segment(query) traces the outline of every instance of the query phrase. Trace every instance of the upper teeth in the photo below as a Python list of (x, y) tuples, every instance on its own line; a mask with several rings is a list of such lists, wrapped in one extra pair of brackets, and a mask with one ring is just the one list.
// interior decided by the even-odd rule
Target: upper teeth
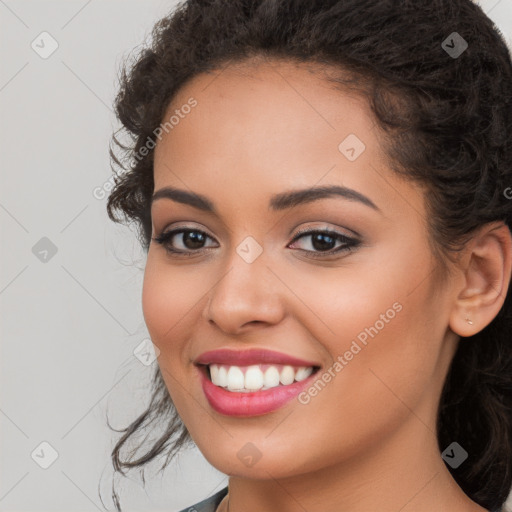
[(231, 391), (237, 391), (248, 392), (263, 389), (267, 389), (281, 385), (288, 385), (295, 381), (300, 381), (306, 379), (313, 371), (313, 367), (301, 367), (295, 368), (289, 365), (255, 365), (239, 367), (240, 366), (228, 366), (216, 364), (209, 364), (211, 379), (215, 385), (226, 388)]

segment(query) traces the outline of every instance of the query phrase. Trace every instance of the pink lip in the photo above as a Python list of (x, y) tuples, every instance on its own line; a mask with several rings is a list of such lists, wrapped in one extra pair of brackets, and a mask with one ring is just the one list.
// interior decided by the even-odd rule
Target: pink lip
[(316, 372), (312, 374), (307, 378), (302, 381), (293, 383), (286, 386), (278, 386), (267, 390), (251, 392), (232, 392), (224, 389), (213, 384), (207, 375), (207, 370), (205, 366), (198, 367), (200, 375), (202, 388), (209, 403), (212, 408), (219, 413), (230, 416), (247, 417), (263, 415), (278, 409), (295, 398), (304, 388), (310, 384), (313, 378), (316, 378)]
[(201, 364), (205, 365), (212, 364), (221, 364), (239, 366), (244, 366), (256, 364), (276, 364), (289, 365), (297, 367), (303, 366), (307, 367), (314, 366), (321, 366), (317, 363), (304, 360), (282, 353), (263, 349), (232, 350), (228, 349), (219, 349), (202, 353), (195, 361), (195, 364)]

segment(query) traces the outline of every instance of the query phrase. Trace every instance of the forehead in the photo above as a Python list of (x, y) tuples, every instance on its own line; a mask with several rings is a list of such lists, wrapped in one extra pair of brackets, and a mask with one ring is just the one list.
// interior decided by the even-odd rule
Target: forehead
[(174, 116), (173, 128), (164, 133), (156, 147), (154, 168), (155, 190), (168, 186), (190, 190), (212, 198), (228, 210), (232, 204), (256, 210), (268, 202), (269, 196), (285, 191), (322, 185), (342, 185), (362, 192), (377, 204), (386, 204), (387, 213), (401, 215), (414, 208), (417, 214), (423, 211), (423, 194), (390, 171), (379, 138), (381, 133), (370, 110), (368, 100), (360, 94), (337, 88), (325, 78), (324, 69), (282, 61), (262, 62), (257, 63), (228, 65), (213, 72), (199, 74), (182, 87), (165, 112), (163, 122)]
[(310, 62), (294, 62), (276, 58), (268, 59), (258, 57), (239, 62), (228, 62), (215, 69), (195, 75), (181, 87), (169, 105), (164, 119), (185, 104), (192, 94), (199, 102), (204, 113), (213, 109), (215, 103), (219, 110), (236, 104), (239, 108), (237, 113), (242, 114), (256, 110), (256, 106), (270, 106), (280, 114), (292, 112), (296, 115), (310, 115), (313, 125), (320, 121), (328, 125), (331, 118), (336, 118), (336, 114), (348, 113), (350, 105), (373, 124), (373, 116), (369, 108), (368, 101), (359, 90), (349, 88), (338, 80), (352, 79), (350, 75), (331, 66)]
[[(259, 60), (227, 65), (209, 73), (202, 73), (194, 77), (181, 88), (166, 110), (161, 123), (173, 120), (173, 126), (157, 145), (155, 157), (157, 164), (163, 152), (176, 164), (187, 152), (187, 160), (201, 158), (208, 149), (210, 159), (218, 159), (221, 146), (222, 153), (233, 157), (252, 156), (252, 160), (260, 160), (264, 157), (282, 163), (284, 159), (292, 166), (295, 159), (308, 160), (310, 165), (318, 158), (317, 151), (320, 147), (336, 160), (340, 155), (339, 144), (349, 135), (354, 135), (364, 144), (365, 150), (380, 152), (373, 116), (370, 111), (367, 100), (359, 94), (341, 91), (328, 82), (322, 69), (311, 64), (299, 64), (283, 61), (263, 61)], [(190, 109), (187, 104), (195, 101), (195, 107)], [(196, 151), (190, 155), (192, 141)]]

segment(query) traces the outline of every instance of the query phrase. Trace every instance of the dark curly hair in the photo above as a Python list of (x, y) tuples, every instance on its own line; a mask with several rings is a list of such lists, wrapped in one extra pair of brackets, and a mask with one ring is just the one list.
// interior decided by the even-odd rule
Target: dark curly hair
[[(150, 200), (154, 189), (152, 148), (142, 159), (140, 150), (152, 140), (170, 102), (183, 85), (193, 76), (257, 58), (321, 65), (317, 69), (331, 69), (325, 79), (359, 93), (367, 99), (384, 136), (382, 144), (394, 172), (425, 186), (433, 248), (444, 270), (446, 259), (460, 250), (479, 226), (500, 219), (511, 229), (512, 215), (512, 171), (512, 59), (501, 32), (477, 5), (468, 0), (191, 0), (180, 3), (170, 15), (158, 21), (153, 29), (151, 43), (144, 46), (133, 63), (124, 65), (120, 75), (120, 87), (115, 103), (116, 115), (133, 143), (123, 144), (115, 131), (110, 149), (115, 185), (108, 199), (107, 211), (113, 222), (135, 222), (139, 241), (147, 252), (151, 238)], [(512, 485), (512, 296), (508, 291), (503, 307), (488, 326), (459, 345), (446, 378), (438, 410), (437, 435), (441, 451), (455, 440), (470, 454), (467, 460), (456, 469), (449, 468), (454, 479), (468, 496), (489, 511), (503, 507)], [(179, 449), (192, 440), (176, 412), (158, 367), (154, 375), (151, 401), (147, 409), (124, 430), (111, 455), (115, 471), (143, 466), (163, 452), (168, 452), (162, 470)], [(165, 416), (168, 420), (165, 431), (141, 457), (121, 461), (120, 450), (130, 437), (154, 423), (161, 426)], [(461, 55), (451, 55), (448, 49), (455, 46), (453, 37), (462, 37), (468, 45)], [(113, 488), (115, 507), (120, 511), (118, 498)]]

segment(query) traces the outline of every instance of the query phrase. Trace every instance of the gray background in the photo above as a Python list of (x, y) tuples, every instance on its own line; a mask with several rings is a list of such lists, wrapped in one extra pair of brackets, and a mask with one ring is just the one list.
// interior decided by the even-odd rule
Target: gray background
[[(98, 494), (99, 486), (107, 508), (113, 509), (110, 493), (112, 472), (110, 453), (116, 438), (106, 425), (105, 415), (117, 430), (143, 410), (153, 367), (140, 361), (133, 353), (148, 338), (140, 306), (144, 259), (133, 232), (108, 220), (105, 209), (106, 199), (95, 199), (93, 192), (111, 177), (108, 149), (110, 134), (119, 126), (111, 110), (121, 60), (146, 39), (154, 23), (175, 5), (174, 1), (138, 0), (26, 1), (0, 0), (0, 96), (1, 142), (0, 225), (1, 233), (0, 298), (1, 315), (0, 374), (0, 511), (88, 511), (103, 510)], [(196, 449), (188, 449), (160, 475), (154, 463), (147, 473), (145, 491), (136, 471), (118, 483), (123, 510), (178, 511), (224, 487), (228, 478), (210, 466)], [(481, 0), (480, 5), (497, 24), (511, 46), (512, 6), (509, 0)], [(41, 52), (49, 50), (51, 42), (42, 32), (47, 31), (58, 44), (57, 50), (45, 60), (30, 46), (34, 39)]]

